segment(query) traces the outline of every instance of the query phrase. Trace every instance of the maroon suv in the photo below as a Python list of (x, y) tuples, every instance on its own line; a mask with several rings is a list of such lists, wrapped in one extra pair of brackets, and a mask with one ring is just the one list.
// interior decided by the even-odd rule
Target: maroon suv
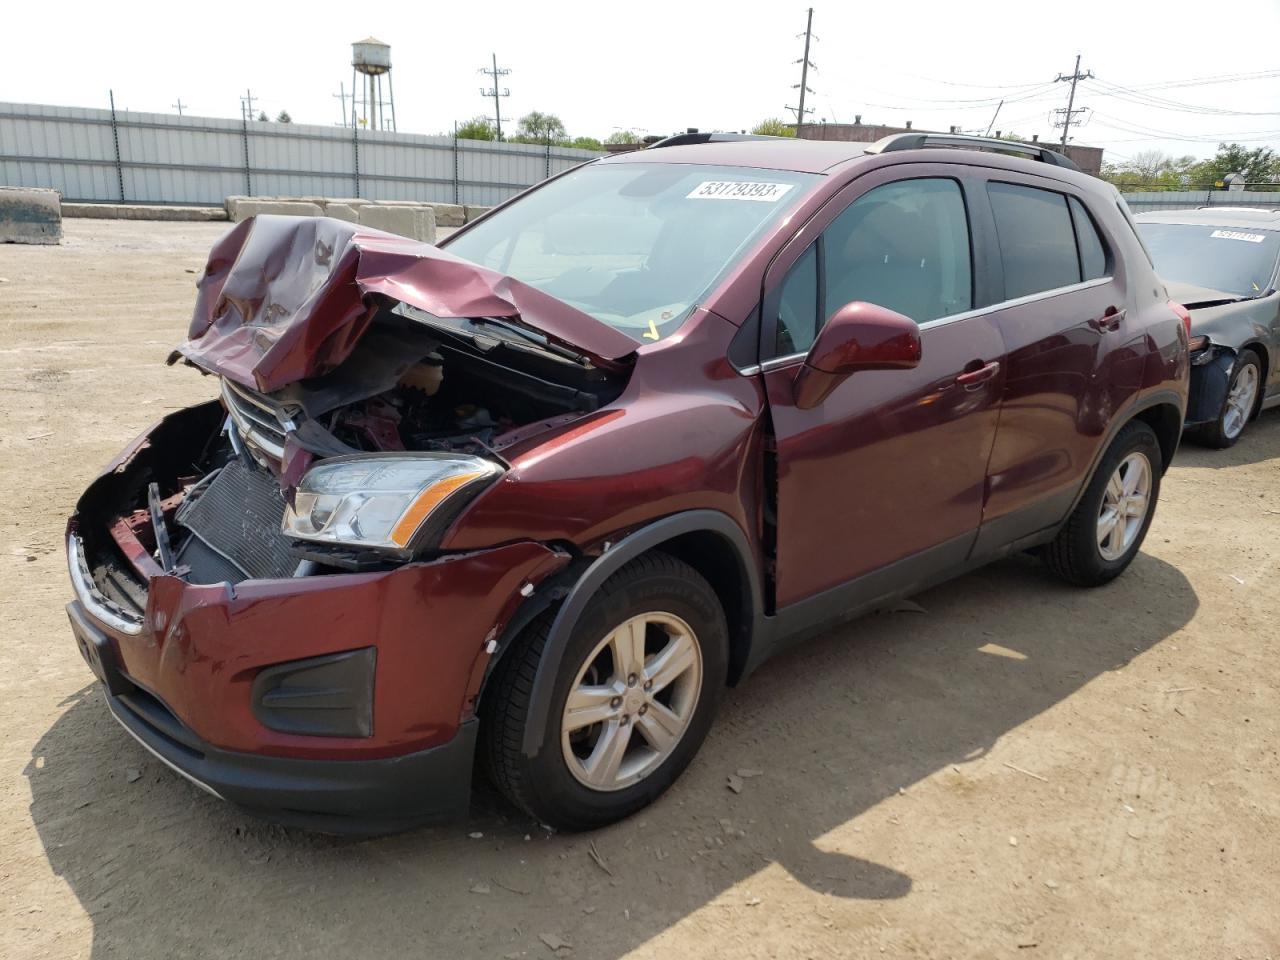
[(1124, 570), (1140, 547), (1183, 422), (1188, 376), (1186, 313), (1168, 301), (1115, 190), (1046, 149), (907, 134), (872, 145), (763, 139), (674, 144), (590, 163), (543, 183), (455, 234), (441, 249), (333, 220), (262, 217), (238, 225), (215, 246), (201, 280), (188, 340), (172, 357), (219, 378), (220, 398), (170, 415), (130, 445), (84, 493), (68, 528), (72, 628), (117, 720), (154, 755), (205, 790), (263, 816), (328, 830), (384, 831), (464, 811), (475, 756), (511, 801), (543, 822), (570, 829), (596, 827), (642, 808), (674, 781), (703, 742), (724, 690), (791, 642), (1014, 551), (1037, 550), (1051, 570), (1080, 586), (1102, 585)]

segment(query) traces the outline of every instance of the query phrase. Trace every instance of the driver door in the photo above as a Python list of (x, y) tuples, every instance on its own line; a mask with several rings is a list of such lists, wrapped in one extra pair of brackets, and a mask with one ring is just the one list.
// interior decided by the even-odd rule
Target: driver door
[[(982, 516), (988, 458), (992, 450), (1004, 380), (1004, 347), (997, 325), (973, 308), (984, 299), (982, 271), (976, 269), (961, 166), (912, 164), (913, 177), (904, 180), (901, 167), (871, 173), (855, 181), (787, 245), (766, 274), (762, 338), (762, 372), (772, 417), (776, 448), (776, 601), (778, 609), (823, 595), (848, 609), (904, 589), (963, 563), (971, 551)], [(818, 329), (838, 308), (855, 299), (875, 303), (915, 319), (920, 328), (922, 360), (914, 370), (862, 370), (845, 379), (816, 407), (801, 410), (794, 402), (793, 382)]]

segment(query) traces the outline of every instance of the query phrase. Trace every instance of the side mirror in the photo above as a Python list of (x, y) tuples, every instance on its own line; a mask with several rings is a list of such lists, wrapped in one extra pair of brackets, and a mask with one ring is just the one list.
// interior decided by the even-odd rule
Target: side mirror
[(793, 384), (794, 404), (801, 409), (810, 409), (823, 401), (837, 385), (850, 375), (861, 370), (910, 369), (917, 366), (921, 357), (922, 347), (917, 324), (908, 317), (872, 303), (853, 301), (841, 307), (824, 326), (813, 343)]

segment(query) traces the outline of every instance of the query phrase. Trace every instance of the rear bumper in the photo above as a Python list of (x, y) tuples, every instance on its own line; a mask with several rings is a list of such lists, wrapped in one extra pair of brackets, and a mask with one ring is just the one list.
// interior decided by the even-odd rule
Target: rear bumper
[(433, 748), (393, 757), (363, 760), (318, 760), (272, 756), (221, 749), (200, 738), (157, 697), (133, 683), (118, 668), (110, 639), (87, 618), (77, 601), (67, 607), (81, 651), (104, 685), (109, 712), (142, 746), (171, 769), (204, 790), (257, 816), (283, 824), (336, 833), (377, 834), (463, 817), (468, 805), (477, 720), (461, 722), (451, 739)]

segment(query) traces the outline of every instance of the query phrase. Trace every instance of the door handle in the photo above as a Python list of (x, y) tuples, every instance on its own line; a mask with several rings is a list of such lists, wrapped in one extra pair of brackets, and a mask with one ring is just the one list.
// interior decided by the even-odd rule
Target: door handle
[(1000, 362), (992, 361), (974, 370), (962, 373), (956, 377), (956, 383), (968, 389), (975, 387), (993, 378), (1000, 371)]
[(1090, 321), (1090, 325), (1102, 332), (1113, 332), (1118, 330), (1126, 315), (1126, 311), (1109, 305), (1101, 318)]

